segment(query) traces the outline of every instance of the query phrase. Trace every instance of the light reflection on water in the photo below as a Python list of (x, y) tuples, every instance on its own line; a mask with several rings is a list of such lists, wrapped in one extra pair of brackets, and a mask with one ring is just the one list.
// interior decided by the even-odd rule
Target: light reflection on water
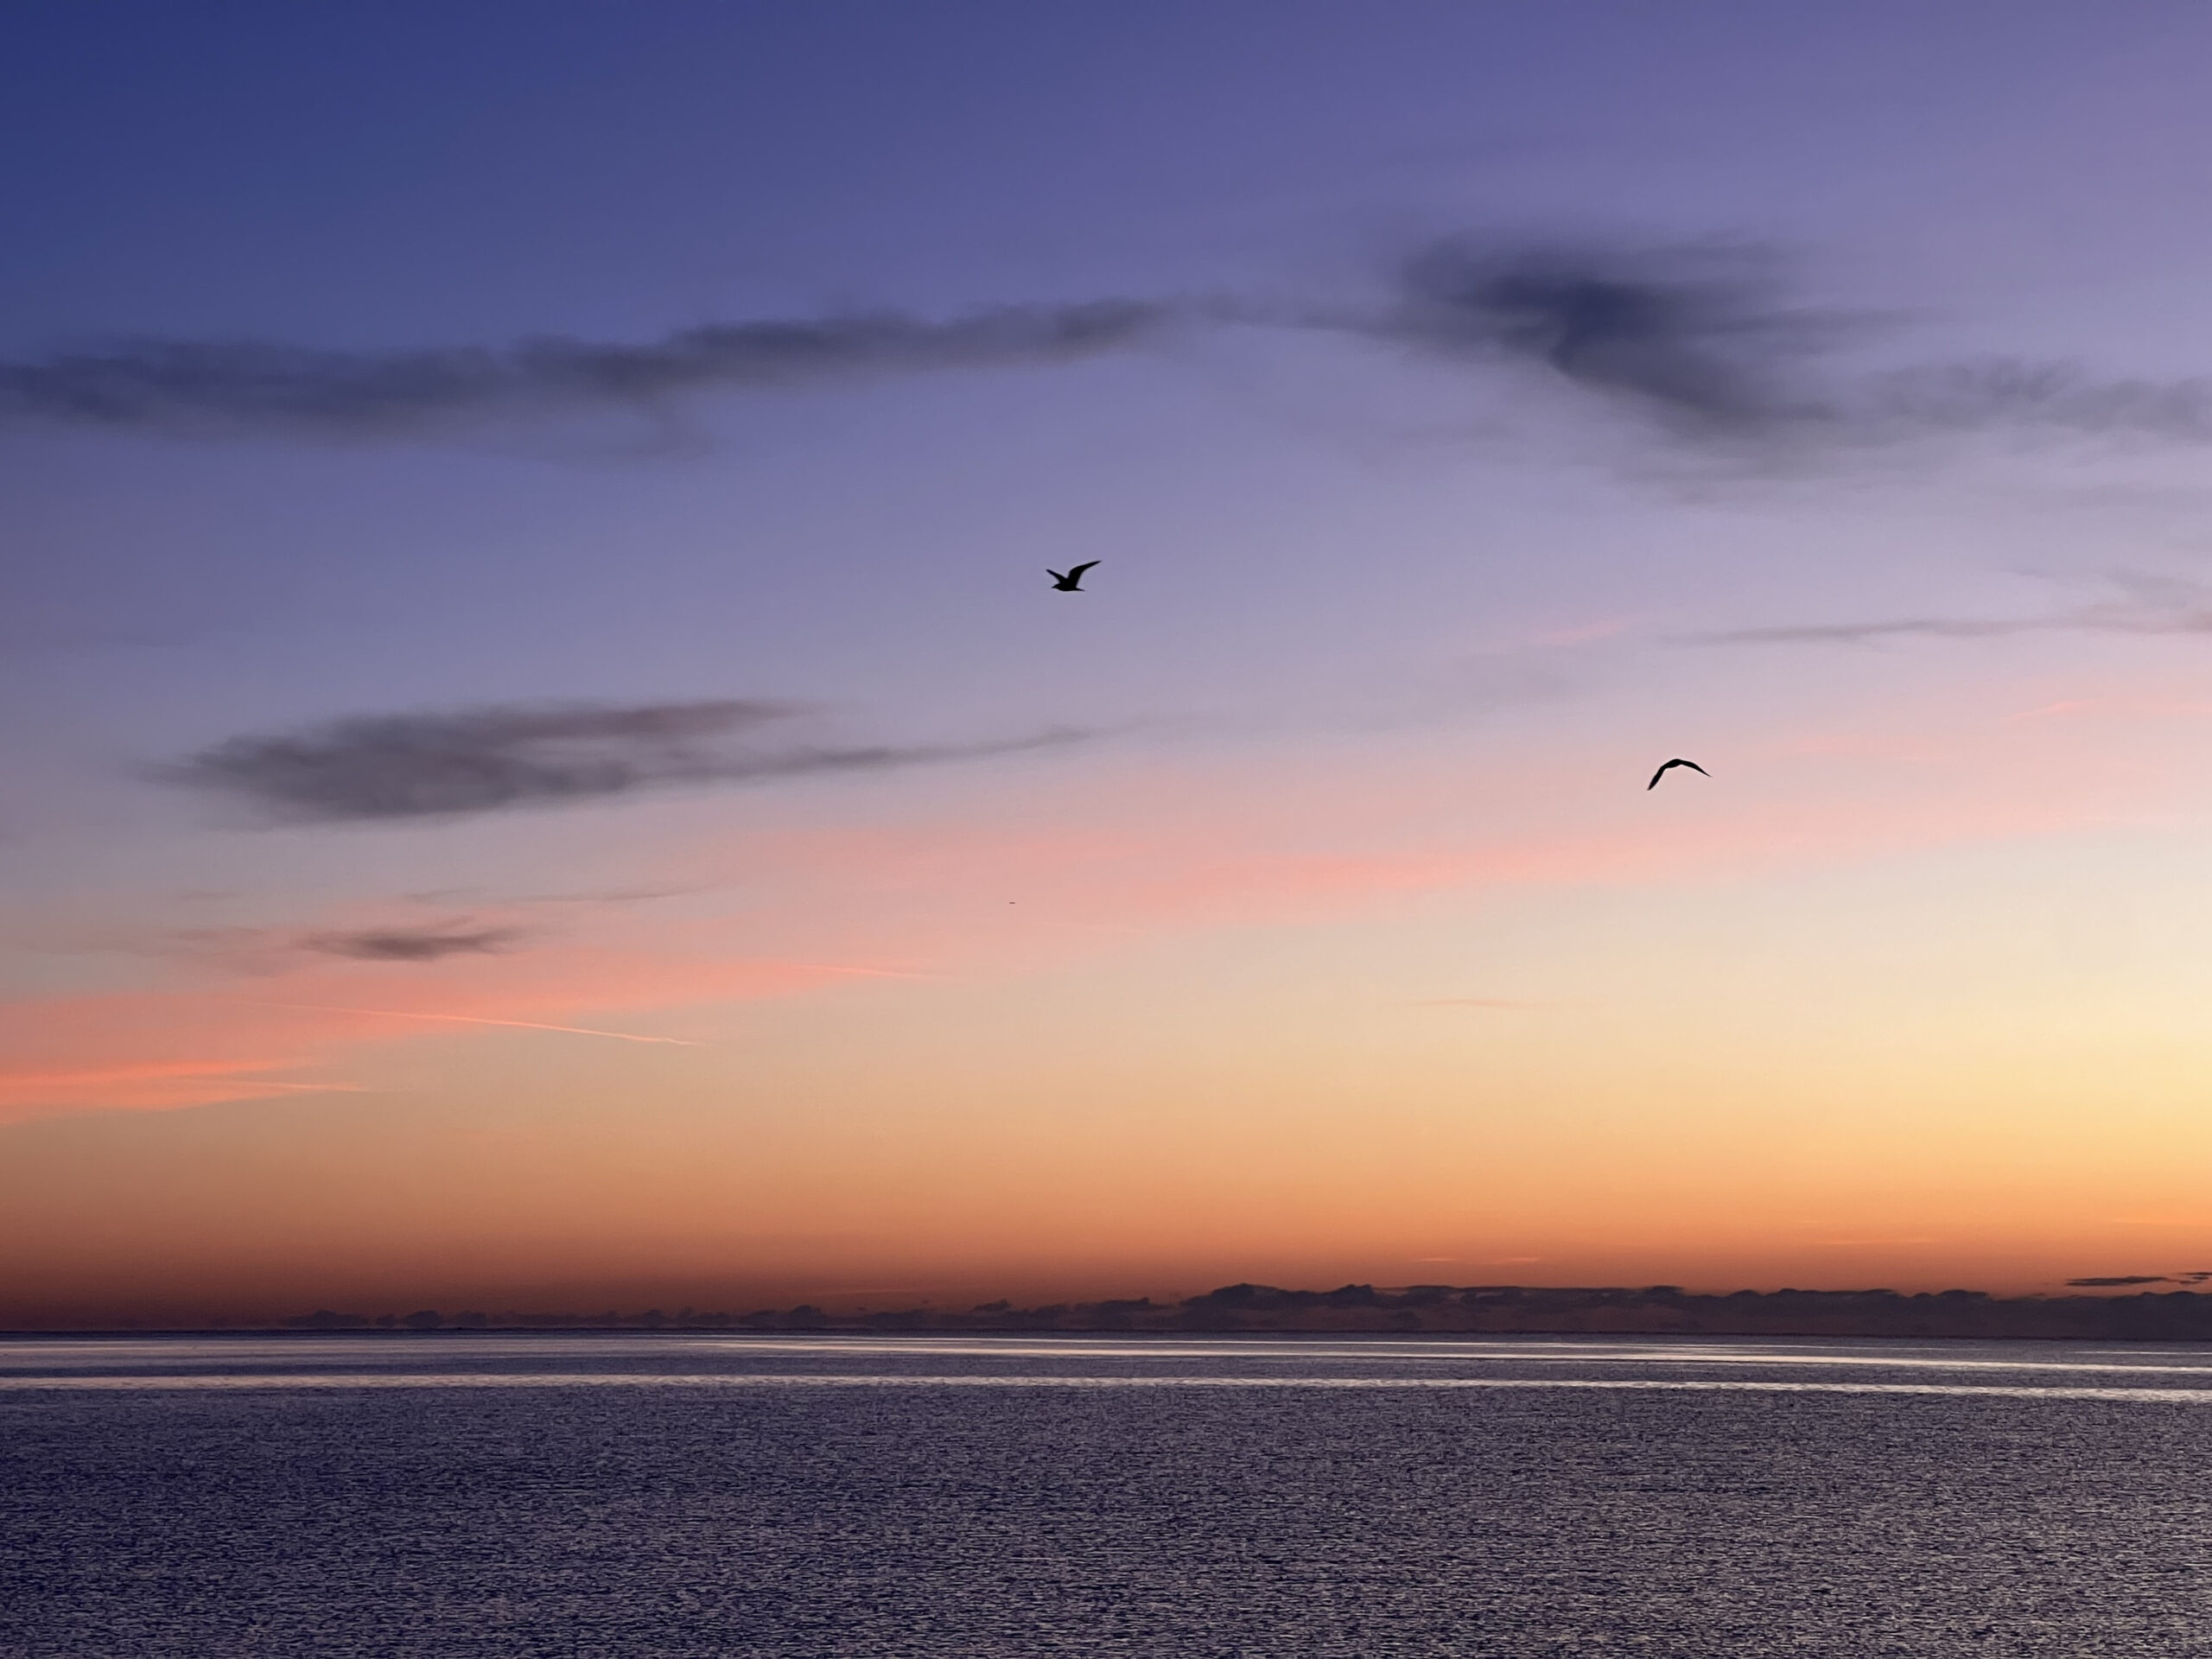
[(2029, 1343), (768, 1337), (455, 1333), (375, 1336), (0, 1341), (0, 1645), (7, 1659), (327, 1656), (1019, 1659), (1061, 1655), (1259, 1659), (1573, 1656), (2144, 1659), (2211, 1656), (2212, 1352)]
[(999, 1363), (1019, 1360), (1204, 1361), (1223, 1365), (1300, 1365), (1345, 1362), (1363, 1366), (1476, 1367), (1516, 1362), (1568, 1365), (1837, 1367), (1957, 1371), (2196, 1373), (2212, 1382), (2212, 1351), (2087, 1349), (2064, 1343), (1841, 1340), (1826, 1343), (1544, 1339), (1313, 1339), (808, 1336), (588, 1335), (537, 1336), (454, 1332), (351, 1337), (0, 1338), (0, 1377), (79, 1370), (165, 1370), (261, 1361), (308, 1368), (420, 1366), (427, 1360), (466, 1358), (474, 1363), (577, 1358), (608, 1365), (678, 1357), (717, 1369), (784, 1357), (954, 1357)]
[(578, 1373), (364, 1372), (228, 1373), (193, 1376), (0, 1377), (0, 1391), (129, 1392), (316, 1389), (660, 1388), (713, 1389), (748, 1388), (795, 1389), (870, 1388), (1346, 1389), (1535, 1389), (1923, 1395), (2120, 1401), (2139, 1403), (2212, 1404), (2212, 1389), (1779, 1380), (1363, 1376), (1126, 1376), (1023, 1375), (652, 1373), (603, 1371)]

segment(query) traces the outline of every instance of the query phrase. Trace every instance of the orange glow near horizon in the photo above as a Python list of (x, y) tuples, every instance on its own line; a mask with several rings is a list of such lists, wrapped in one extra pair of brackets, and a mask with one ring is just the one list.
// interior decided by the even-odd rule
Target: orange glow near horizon
[[(2212, 807), (2197, 639), (2049, 635), (1889, 647), (1695, 648), (1608, 607), (1598, 620), (1497, 630), (1535, 643), (1452, 658), (1390, 719), (1117, 728), (1090, 743), (937, 767), (397, 825), (149, 824), (141, 844), (54, 852), (14, 911), (0, 1026), (0, 1324), (266, 1319), (306, 1311), (786, 1306), (878, 1286), (940, 1300), (1190, 1294), (1227, 1281), (2052, 1288), (2069, 1278), (2211, 1268), (2212, 893), (2199, 875)], [(1538, 687), (1465, 708), (1437, 688), (1503, 664)], [(1654, 759), (1681, 752), (1710, 769), (1643, 788)]]
[[(2203, 801), (2068, 741), (2069, 721), (1988, 722), (1976, 753), (1921, 734), (1944, 767), (1921, 779), (1874, 733), (1863, 748), (1905, 772), (1864, 801), (1832, 780), (1835, 741), (1799, 746), (1824, 765), (1710, 795), (1658, 798), (1641, 825), (1555, 760), (1510, 817), (1424, 756), (1332, 756), (1360, 785), (1332, 796), (1253, 772), (1133, 771), (1011, 810), (999, 788), (912, 827), (781, 829), (730, 843), (675, 838), (662, 874), (700, 897), (603, 907), (531, 949), (392, 964), (286, 957), (201, 989), (202, 959), (138, 987), (12, 1006), (0, 1108), (16, 1116), (0, 1182), (4, 1317), (19, 1323), (273, 1318), (308, 1309), (745, 1307), (826, 1300), (1070, 1297), (1192, 1294), (1224, 1281), (2050, 1288), (2069, 1275), (2200, 1269), (2212, 1252), (2204, 1060), (2201, 895), (2146, 907), (2079, 878), (2124, 861), (2155, 892)], [(2039, 798), (2054, 764), (2089, 772), (2088, 803)]]

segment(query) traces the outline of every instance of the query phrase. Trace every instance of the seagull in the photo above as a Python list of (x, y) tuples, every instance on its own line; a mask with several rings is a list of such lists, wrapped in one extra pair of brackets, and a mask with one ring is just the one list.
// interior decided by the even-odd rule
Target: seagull
[(1675, 757), (1667, 761), (1656, 771), (1647, 786), (1647, 790), (1654, 788), (1669, 770), (1679, 766), (1685, 766), (1709, 777), (1705, 769), (1693, 761)]
[(1080, 585), (1084, 574), (1100, 562), (1094, 560), (1073, 565), (1069, 570), (1063, 572), (1048, 569), (1047, 574), (1053, 578), (1052, 588), (1058, 591), (1077, 592), (1083, 591)]

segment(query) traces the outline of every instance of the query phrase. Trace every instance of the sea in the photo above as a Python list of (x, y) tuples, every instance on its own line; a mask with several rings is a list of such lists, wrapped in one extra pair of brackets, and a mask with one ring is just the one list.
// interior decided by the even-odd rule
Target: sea
[(9, 1659), (720, 1658), (1158, 1656), (1162, 1659), (1770, 1656), (2178, 1659), (2212, 1653), (2212, 1351), (2177, 1347), (1886, 1341), (445, 1334), (353, 1337), (0, 1339), (0, 1652)]

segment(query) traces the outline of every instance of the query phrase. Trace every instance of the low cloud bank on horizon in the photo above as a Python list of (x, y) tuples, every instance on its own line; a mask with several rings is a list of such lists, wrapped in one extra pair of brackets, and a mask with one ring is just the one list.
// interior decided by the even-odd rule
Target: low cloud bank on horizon
[[(872, 1309), (849, 1301), (863, 1293), (820, 1294), (835, 1306), (808, 1302), (741, 1313), (683, 1306), (632, 1313), (474, 1309), (449, 1313), (430, 1307), (377, 1314), (323, 1307), (265, 1325), (330, 1332), (545, 1329), (963, 1333), (980, 1337), (1050, 1331), (1193, 1334), (1262, 1332), (1597, 1336), (1946, 1337), (1983, 1339), (2202, 1339), (2212, 1335), (2212, 1300), (2193, 1291), (2153, 1292), (2143, 1287), (2171, 1281), (2163, 1274), (2068, 1280), (2066, 1288), (2124, 1289), (2126, 1295), (1999, 1295), (1969, 1288), (1904, 1293), (1888, 1289), (1690, 1291), (1666, 1284), (1646, 1288), (1423, 1285), (1395, 1289), (1356, 1282), (1322, 1292), (1244, 1282), (1160, 1302), (1147, 1296), (1020, 1307), (1004, 1299), (963, 1308), (921, 1303)], [(2212, 1278), (2209, 1273), (2175, 1275), (2193, 1282)]]

